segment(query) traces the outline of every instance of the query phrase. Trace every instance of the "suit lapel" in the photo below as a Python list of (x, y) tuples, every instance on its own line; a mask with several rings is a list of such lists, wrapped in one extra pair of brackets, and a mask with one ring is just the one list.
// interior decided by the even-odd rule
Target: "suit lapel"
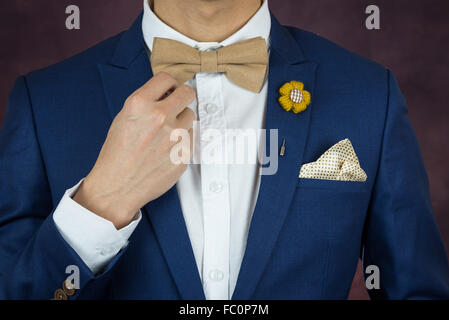
[(112, 120), (122, 108), (128, 96), (148, 81), (152, 76), (150, 64), (148, 56), (143, 49), (134, 62), (127, 68), (123, 68), (112, 65), (99, 65), (100, 75), (101, 75), (107, 103)]
[[(189, 238), (183, 217), (177, 192), (174, 186), (166, 194), (146, 205), (143, 209), (144, 214), (149, 220), (155, 234), (182, 299), (205, 299)], [(141, 29), (142, 17), (141, 15), (129, 30), (122, 34), (110, 63), (98, 65), (102, 80), (108, 108), (112, 119), (120, 112), (127, 97), (152, 77), (151, 65), (146, 51)]]
[[(269, 88), (266, 119), (267, 139), (266, 150), (270, 150), (269, 129), (278, 129), (278, 141), (279, 147), (285, 138), (286, 144), (285, 156), (279, 158), (277, 174), (262, 176), (259, 194), (252, 220), (248, 237), (247, 245), (233, 299), (250, 299), (258, 283), (269, 260), (282, 227), (295, 191), (308, 134), (310, 113), (313, 107), (316, 64), (305, 60), (301, 48), (286, 28), (282, 26), (272, 17), (273, 21), (271, 33), (271, 47), (269, 77)], [(305, 112), (298, 114), (284, 111), (280, 106), (278, 100), (279, 95), (278, 91), (283, 84), (293, 80), (300, 81), (305, 84), (305, 89), (312, 94), (312, 103)]]
[(98, 67), (103, 84), (106, 100), (112, 120), (122, 108), (128, 96), (140, 87), (152, 77), (152, 73), (149, 58), (146, 52), (143, 36), (141, 29), (142, 19), (141, 14), (128, 31), (125, 31), (118, 40), (114, 53), (108, 64), (99, 64)]
[(162, 196), (146, 205), (144, 209), (149, 217), (160, 246), (163, 252), (169, 268), (179, 291), (182, 299), (187, 300), (204, 300), (205, 298), (200, 277), (199, 275), (190, 241), (183, 216), (177, 191), (175, 186)]

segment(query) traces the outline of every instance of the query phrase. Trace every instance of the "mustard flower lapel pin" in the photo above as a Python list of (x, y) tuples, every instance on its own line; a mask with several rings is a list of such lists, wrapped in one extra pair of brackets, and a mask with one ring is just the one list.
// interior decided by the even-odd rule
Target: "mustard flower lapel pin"
[(286, 83), (280, 88), (279, 92), (281, 95), (279, 99), (279, 102), (283, 109), (284, 109), (288, 112), (292, 110), (296, 114), (300, 113), (306, 110), (311, 101), (311, 95), (308, 91), (304, 90), (304, 84), (301, 82), (295, 81), (291, 81)]

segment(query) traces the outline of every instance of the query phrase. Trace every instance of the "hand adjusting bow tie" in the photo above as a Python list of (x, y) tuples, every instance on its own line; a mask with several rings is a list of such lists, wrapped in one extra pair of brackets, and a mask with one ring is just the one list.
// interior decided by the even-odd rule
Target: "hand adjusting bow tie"
[(243, 88), (258, 93), (262, 88), (266, 74), (268, 62), (268, 51), (264, 38), (258, 37), (227, 46), (221, 48), (215, 51), (202, 52), (196, 49), (177, 41), (168, 39), (158, 38), (154, 39), (153, 49), (151, 53), (151, 63), (154, 74), (163, 71), (168, 73), (181, 83), (183, 83), (190, 79), (198, 72), (215, 73), (224, 73), (230, 81)]

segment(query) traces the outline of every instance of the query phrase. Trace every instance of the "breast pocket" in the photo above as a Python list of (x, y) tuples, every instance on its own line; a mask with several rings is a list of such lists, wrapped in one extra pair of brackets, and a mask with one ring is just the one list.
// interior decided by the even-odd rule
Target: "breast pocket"
[(363, 229), (370, 200), (370, 184), (366, 182), (340, 181), (298, 178), (296, 191), (291, 208), (291, 224), (297, 228), (297, 233), (301, 235), (301, 248), (309, 246), (314, 250), (306, 253), (312, 255), (319, 250), (326, 250), (326, 260), (331, 270), (352, 268), (359, 255), (361, 246)]
[(299, 178), (297, 184), (297, 188), (322, 189), (334, 190), (336, 192), (348, 192), (359, 193), (368, 192), (369, 190), (367, 182), (342, 181), (328, 180), (317, 179)]

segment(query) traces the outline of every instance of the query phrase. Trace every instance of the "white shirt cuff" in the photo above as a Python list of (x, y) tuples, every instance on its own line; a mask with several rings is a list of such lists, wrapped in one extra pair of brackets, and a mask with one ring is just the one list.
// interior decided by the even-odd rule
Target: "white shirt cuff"
[(116, 229), (113, 223), (97, 215), (83, 207), (71, 198), (75, 194), (83, 180), (81, 180), (76, 186), (66, 191), (64, 195), (53, 214), (53, 219), (58, 230), (64, 239), (75, 251), (94, 274), (99, 272), (116, 256), (118, 252), (128, 244), (128, 240), (134, 231), (141, 219), (142, 215), (139, 210), (134, 219), (130, 224), (119, 230)]

